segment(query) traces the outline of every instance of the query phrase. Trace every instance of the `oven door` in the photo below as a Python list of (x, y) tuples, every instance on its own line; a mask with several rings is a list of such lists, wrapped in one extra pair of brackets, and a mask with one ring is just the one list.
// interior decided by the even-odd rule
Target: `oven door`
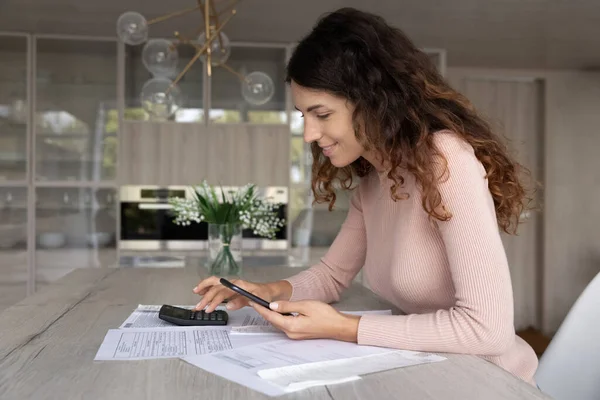
[(165, 249), (182, 250), (207, 249), (208, 227), (207, 223), (192, 224), (185, 226), (177, 225), (173, 222), (174, 218), (170, 212), (171, 206), (165, 203), (157, 202), (135, 202), (121, 201), (121, 238), (119, 248), (126, 250), (161, 250)]
[(276, 208), (279, 218), (283, 220), (284, 224), (275, 235), (274, 239), (268, 239), (254, 234), (252, 229), (244, 229), (242, 232), (243, 249), (278, 250), (283, 250), (288, 248), (287, 231), (287, 204), (279, 204)]

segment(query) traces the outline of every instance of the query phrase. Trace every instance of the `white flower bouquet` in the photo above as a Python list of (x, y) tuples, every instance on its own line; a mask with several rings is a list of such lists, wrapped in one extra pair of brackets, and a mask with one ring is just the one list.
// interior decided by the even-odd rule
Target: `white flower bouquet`
[(252, 229), (255, 235), (273, 239), (285, 222), (279, 218), (275, 208), (277, 205), (259, 196), (255, 184), (248, 184), (236, 191), (227, 193), (222, 188), (218, 191), (204, 180), (200, 185), (193, 187), (193, 197), (189, 199), (177, 198), (170, 198), (169, 202), (172, 207), (171, 211), (174, 217), (174, 223), (181, 225), (187, 225), (204, 221), (217, 227), (220, 244), (215, 256), (212, 261), (210, 268), (212, 274), (219, 274), (228, 269), (233, 273), (239, 272), (239, 268), (231, 249), (232, 240), (236, 234), (242, 235), (239, 228)]

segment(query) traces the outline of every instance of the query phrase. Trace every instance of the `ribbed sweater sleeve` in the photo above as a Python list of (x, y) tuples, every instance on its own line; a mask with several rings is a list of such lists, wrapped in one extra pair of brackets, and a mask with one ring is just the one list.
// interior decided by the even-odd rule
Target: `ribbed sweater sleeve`
[(355, 276), (364, 265), (366, 253), (366, 236), (359, 189), (354, 191), (351, 198), (348, 214), (336, 238), (325, 255), (318, 264), (288, 279), (293, 288), (292, 301), (308, 299), (319, 300), (327, 303), (339, 300), (341, 292), (350, 285)]

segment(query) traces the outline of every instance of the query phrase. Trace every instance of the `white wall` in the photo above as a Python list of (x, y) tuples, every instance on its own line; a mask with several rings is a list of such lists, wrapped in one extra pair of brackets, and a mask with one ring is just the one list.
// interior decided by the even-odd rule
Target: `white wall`
[(555, 332), (579, 294), (600, 269), (600, 209), (597, 204), (600, 199), (600, 106), (600, 73), (572, 71), (496, 70), (488, 69), (449, 68), (447, 76), (452, 85), (459, 89), (462, 77), (531, 77), (545, 79), (545, 108), (544, 173), (544, 186), (543, 271), (542, 300), (543, 312), (541, 329), (548, 334)]

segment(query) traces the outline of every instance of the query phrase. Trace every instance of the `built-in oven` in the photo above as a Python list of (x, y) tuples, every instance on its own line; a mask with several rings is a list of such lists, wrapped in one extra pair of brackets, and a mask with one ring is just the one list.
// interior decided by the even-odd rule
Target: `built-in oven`
[[(202, 250), (208, 248), (208, 226), (206, 222), (195, 223), (185, 226), (178, 225), (173, 222), (173, 216), (170, 212), (171, 206), (168, 202), (168, 197), (193, 198), (193, 188), (186, 186), (159, 186), (145, 185), (143, 186), (124, 186), (120, 188), (120, 219), (121, 223), (119, 248), (123, 250)], [(244, 249), (277, 249), (282, 250), (288, 248), (287, 222), (288, 204), (289, 199), (287, 187), (271, 187), (257, 188), (259, 195), (263, 196), (274, 204), (279, 217), (284, 221), (284, 226), (280, 228), (273, 240), (254, 235), (251, 229), (244, 229), (242, 233)], [(226, 191), (240, 189), (229, 186), (222, 189)]]

